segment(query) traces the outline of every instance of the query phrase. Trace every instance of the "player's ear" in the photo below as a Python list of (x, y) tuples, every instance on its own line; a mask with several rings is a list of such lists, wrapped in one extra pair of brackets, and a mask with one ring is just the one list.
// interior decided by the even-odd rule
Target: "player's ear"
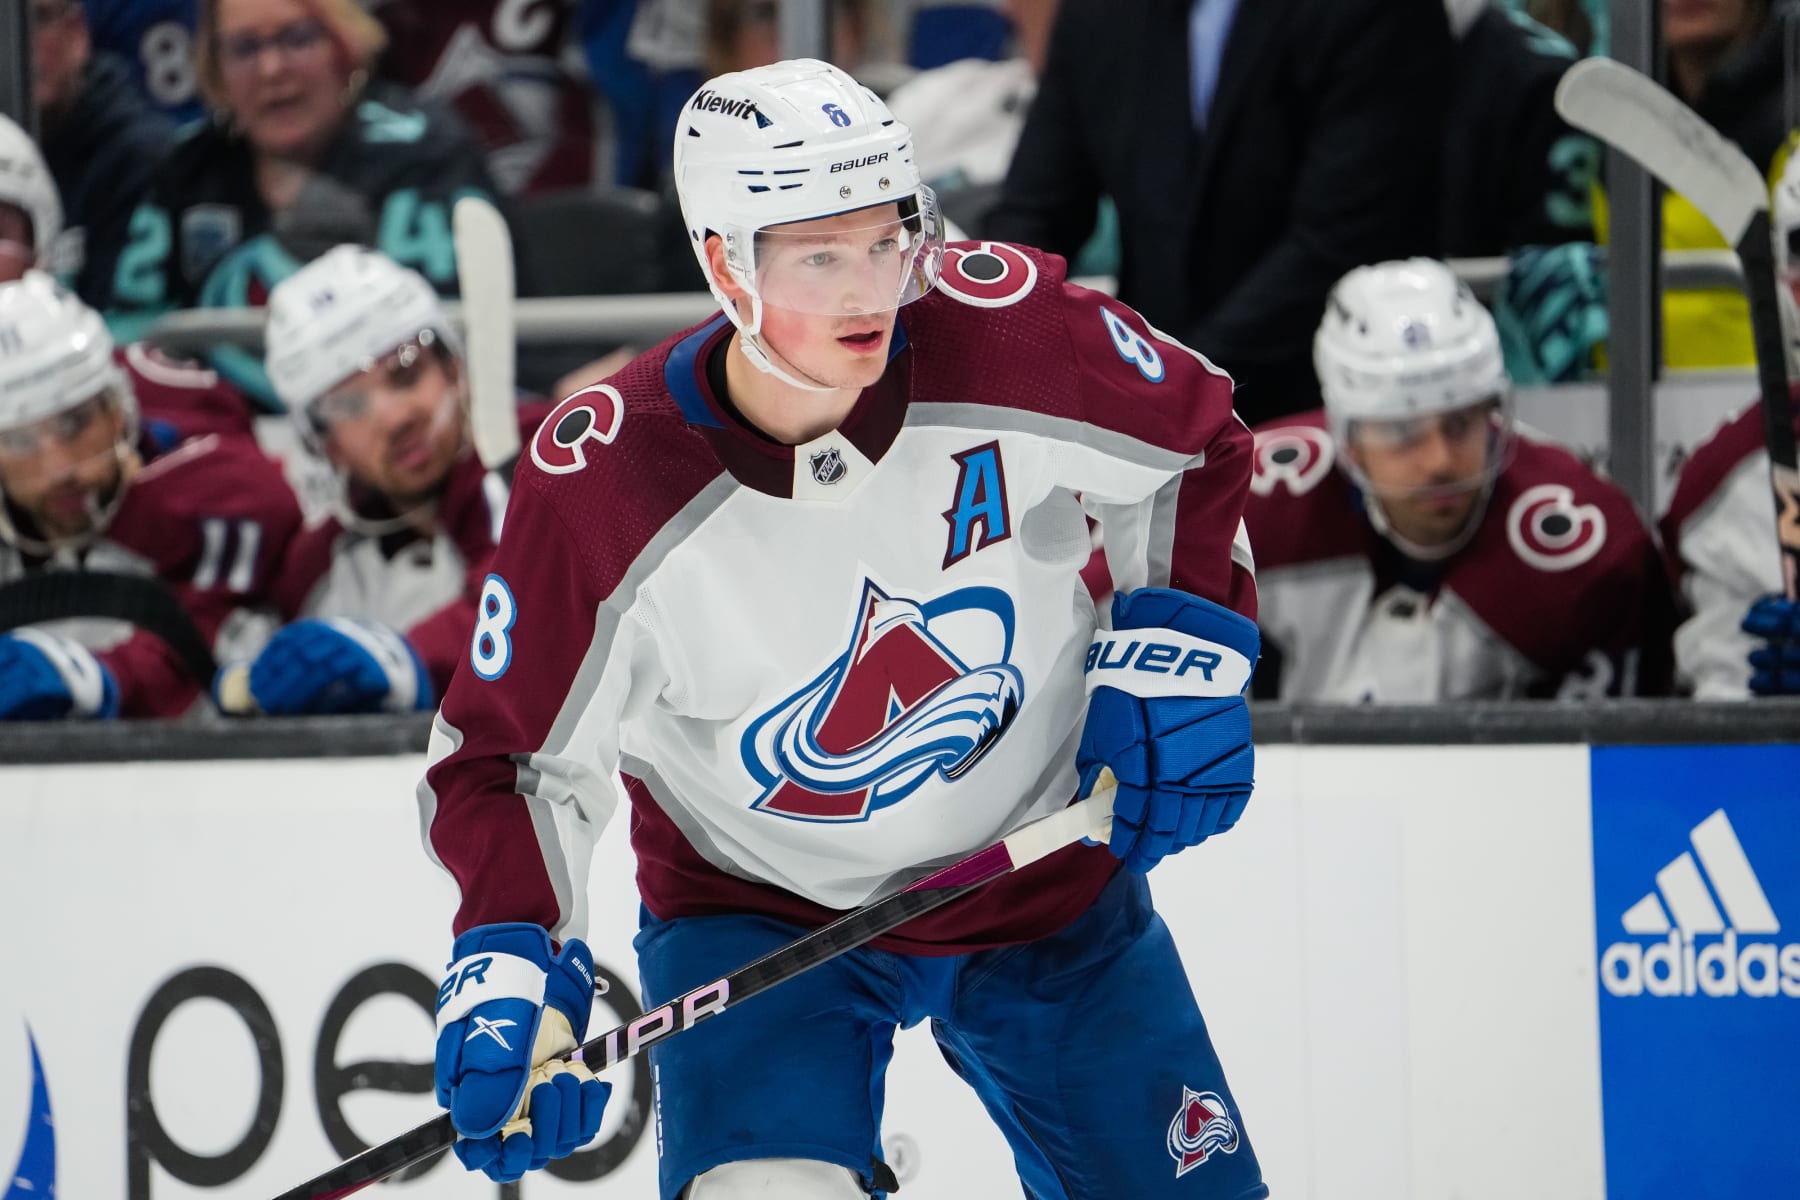
[(732, 275), (726, 266), (725, 247), (722, 237), (715, 233), (708, 233), (705, 244), (708, 268), (713, 280), (725, 296), (734, 301), (745, 298), (748, 294)]

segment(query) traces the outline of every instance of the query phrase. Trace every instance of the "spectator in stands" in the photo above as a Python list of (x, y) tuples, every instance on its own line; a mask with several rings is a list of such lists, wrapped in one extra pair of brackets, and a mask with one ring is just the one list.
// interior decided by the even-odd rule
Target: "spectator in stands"
[(561, 2), (525, 8), (499, 0), (375, 0), (367, 6), (386, 31), (389, 47), (379, 60), (379, 76), (413, 89), (421, 100), (454, 109), (486, 149), (488, 171), (506, 195), (524, 195), (591, 186), (611, 177), (612, 167), (601, 147), (602, 116), (594, 90), (565, 66), (565, 50), (572, 39), (573, 9)]
[[(707, 0), (705, 33), (706, 67), (708, 77), (770, 64), (782, 59), (777, 20), (778, 4), (773, 0)], [(830, 39), (830, 62), (854, 73), (876, 56), (875, 51), (885, 39), (883, 19), (870, 0), (826, 0)]]
[(135, 87), (152, 106), (180, 125), (197, 120), (206, 115), (197, 88), (194, 65), (194, 43), (197, 23), (196, 0), (80, 0), (94, 46), (128, 65)]
[[(1015, 56), (999, 61), (970, 57), (922, 71), (887, 97), (890, 110), (915, 133), (920, 174), (937, 192), (941, 203), (948, 203), (957, 192), (972, 188), (997, 190), (1010, 163), (1047, 56), (1058, 0), (1006, 0), (1005, 11), (1012, 25)], [(971, 229), (974, 222), (948, 207), (947, 213)]]
[(1447, 0), (1456, 47), (1453, 91), (1446, 132), (1442, 251), (1450, 257), (1511, 256), (1511, 267), (1499, 290), (1495, 312), (1510, 372), (1518, 382), (1532, 384), (1583, 378), (1593, 370), (1593, 351), (1607, 331), (1603, 270), (1595, 256), (1592, 205), (1601, 150), (1594, 139), (1569, 127), (1554, 109), (1554, 90), (1577, 55), (1564, 39), (1528, 17), (1486, 0)]
[(1124, 6), (1100, 0), (1063, 0), (1051, 38), (1047, 64), (987, 234), (1071, 256), (1089, 238), (1103, 194), (1117, 203), (1123, 245), (1117, 293), (1151, 320), (1234, 374), (1240, 411), (1254, 420), (1315, 406), (1319, 392), (1306, 351), (1331, 284), (1351, 265), (1433, 248), (1438, 237), (1443, 118), (1450, 87), (1451, 41), (1441, 0), (1153, 0)]
[(1571, 454), (1514, 430), (1511, 393), (1493, 320), (1445, 263), (1416, 259), (1354, 269), (1334, 288), (1314, 345), (1325, 408), (1257, 428), (1254, 474), (1244, 519), (1256, 557), (1264, 656), (1257, 673), (1257, 693), (1294, 701), (1435, 703), (1444, 700), (1659, 694), (1668, 689), (1673, 602), (1654, 541), (1622, 491), (1597, 477)]
[[(481, 153), (458, 119), (419, 105), (402, 87), (368, 80), (369, 68), (386, 41), (381, 27), (352, 0), (201, 0), (198, 75), (214, 119), (178, 145), (132, 220), (133, 241), (119, 261), (113, 295), (124, 319), (154, 316), (173, 307), (259, 305), (276, 283), (331, 246), (347, 241), (373, 245), (418, 270), (439, 292), (454, 293), (457, 275), (449, 207), (463, 192), (494, 193)], [(258, 364), (220, 349), (213, 363), (266, 403), (274, 403)]]
[(210, 681), (211, 659), (239, 632), (249, 611), (266, 601), (275, 567), (301, 522), (300, 508), (275, 465), (246, 440), (210, 435), (168, 447), (141, 425), (133, 386), (115, 364), (113, 345), (99, 316), (38, 271), (0, 286), (0, 330), (6, 334), (0, 366), (0, 611), (7, 614), (7, 632), (0, 633), (0, 720), (178, 715), (190, 709)]
[[(479, 598), (505, 506), (505, 486), (485, 472), (467, 439), (465, 376), (456, 338), (430, 286), (420, 275), (362, 247), (343, 246), (325, 254), (277, 286), (270, 299), (266, 340), (271, 378), (311, 449), (328, 460), (343, 485), (334, 516), (297, 539), (273, 590), (288, 624), (250, 661), (226, 666), (217, 692), (226, 708), (280, 714), (423, 710), (431, 707), (469, 651)], [(534, 402), (518, 408), (520, 433), (528, 454), (547, 406)]]
[(39, 151), (26, 131), (6, 116), (0, 114), (0, 283), (17, 280), (34, 267), (47, 272), (54, 272), (55, 248), (62, 230), (62, 207), (55, 183)]
[[(1789, 129), (1783, 106), (1783, 56), (1781, 24), (1768, 0), (1662, 0), (1661, 11), (1670, 89), (1746, 153), (1774, 186), (1789, 152)], [(1662, 349), (1666, 366), (1686, 368), (1746, 366), (1754, 362), (1747, 303), (1737, 288), (1664, 289)], [(1687, 199), (1674, 192), (1664, 192), (1662, 216), (1664, 250), (1729, 249), (1722, 236)], [(1608, 237), (1607, 210), (1603, 203), (1596, 207), (1596, 221), (1602, 243)]]
[(151, 108), (135, 85), (126, 62), (93, 49), (82, 4), (71, 0), (34, 0), (32, 62), (35, 97), (39, 113), (39, 144), (60, 192), (65, 232), (52, 268), (91, 306), (107, 305), (116, 262), (128, 242), (133, 211), (176, 142), (174, 125), (167, 117)]
[[(1661, 527), (1664, 549), (1687, 606), (1687, 617), (1675, 633), (1674, 647), (1680, 682), (1700, 699), (1740, 699), (1752, 695), (1800, 694), (1800, 605), (1786, 598), (1761, 405), (1753, 402), (1697, 449), (1684, 465)], [(1800, 158), (1790, 157), (1773, 198), (1777, 266), (1781, 284), (1800, 310)], [(1800, 539), (1800, 495), (1789, 496), (1782, 517), (1789, 539)]]

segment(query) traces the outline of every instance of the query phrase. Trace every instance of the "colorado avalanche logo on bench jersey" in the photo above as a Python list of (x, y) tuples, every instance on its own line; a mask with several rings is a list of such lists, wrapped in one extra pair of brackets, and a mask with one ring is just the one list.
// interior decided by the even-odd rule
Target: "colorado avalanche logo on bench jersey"
[(966, 772), (1001, 738), (1024, 700), (1022, 673), (1009, 662), (1015, 622), (1011, 598), (998, 588), (966, 587), (922, 603), (891, 596), (865, 579), (848, 648), (821, 673), (749, 726), (740, 747), (749, 773), (764, 789), (753, 808), (802, 821), (861, 821), (872, 812), (903, 800), (934, 775), (952, 781)]

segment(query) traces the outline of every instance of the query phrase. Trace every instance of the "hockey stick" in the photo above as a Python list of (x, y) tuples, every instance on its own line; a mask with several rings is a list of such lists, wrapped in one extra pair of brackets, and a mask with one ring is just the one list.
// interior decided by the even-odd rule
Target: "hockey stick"
[(462, 307), (471, 435), (480, 461), (489, 473), (485, 483), (490, 509), (496, 516), (496, 538), (499, 516), (504, 510), (520, 447), (515, 401), (515, 327), (513, 310), (515, 285), (512, 244), (505, 220), (492, 203), (478, 196), (463, 196), (453, 208), (453, 234)]
[[(996, 843), (913, 884), (899, 893), (854, 911), (770, 953), (588, 1041), (566, 1057), (579, 1058), (597, 1074), (654, 1044), (890, 931), (905, 922), (963, 896), (991, 880), (1021, 868), (1085, 837), (1104, 842), (1110, 833), (1114, 784), (1110, 771), (1104, 771), (1089, 797), (1025, 826)], [(451, 1146), (458, 1139), (447, 1113), (352, 1158), (321, 1175), (281, 1194), (276, 1200), (338, 1200)]]
[(1690, 200), (1733, 246), (1742, 267), (1751, 320), (1765, 441), (1768, 449), (1786, 596), (1794, 600), (1800, 583), (1800, 463), (1796, 457), (1795, 412), (1786, 370), (1787, 350), (1775, 276), (1768, 189), (1762, 175), (1743, 152), (1668, 91), (1644, 75), (1611, 59), (1580, 60), (1565, 73), (1555, 93), (1555, 106), (1565, 120), (1630, 156), (1670, 188)]

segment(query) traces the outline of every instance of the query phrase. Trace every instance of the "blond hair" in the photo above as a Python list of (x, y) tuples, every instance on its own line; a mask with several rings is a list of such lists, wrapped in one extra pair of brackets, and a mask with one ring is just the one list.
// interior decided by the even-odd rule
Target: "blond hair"
[[(369, 71), (388, 42), (386, 30), (354, 0), (299, 0), (324, 27), (346, 76)], [(200, 0), (198, 7), (197, 38), (195, 53), (196, 76), (202, 96), (214, 112), (228, 112), (218, 38), (218, 11), (223, 0)]]

